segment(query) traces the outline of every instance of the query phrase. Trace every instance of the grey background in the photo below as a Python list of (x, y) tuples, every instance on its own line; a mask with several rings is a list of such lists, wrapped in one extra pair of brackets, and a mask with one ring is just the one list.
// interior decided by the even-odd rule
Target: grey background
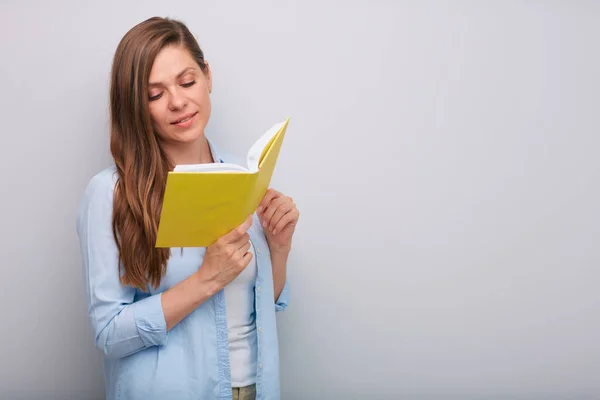
[(600, 3), (592, 1), (253, 1), (37, 2), (2, 1), (0, 30), (2, 217), (0, 232), (3, 260), (0, 290), (2, 309), (0, 389), (1, 399), (99, 399), (103, 397), (102, 364), (88, 328), (74, 218), (82, 192), (90, 177), (109, 163), (107, 103), (110, 64), (119, 39), (133, 25), (153, 15), (181, 17), (198, 37), (214, 70), (213, 116), (207, 133), (223, 148), (241, 155), (264, 130), (289, 115), (292, 119), (272, 186), (294, 197), (302, 213), (289, 270), (293, 293), (289, 309), (279, 317), (283, 399), (600, 399), (599, 245), (600, 226), (599, 93)]

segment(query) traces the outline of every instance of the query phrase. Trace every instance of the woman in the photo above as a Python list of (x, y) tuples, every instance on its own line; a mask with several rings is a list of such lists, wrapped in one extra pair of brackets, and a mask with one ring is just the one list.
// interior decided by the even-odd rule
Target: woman
[(113, 63), (110, 97), (111, 125), (111, 150), (115, 165), (93, 176), (87, 188), (77, 218), (77, 228), (83, 257), (89, 316), (97, 347), (103, 351), (107, 399), (279, 399), (279, 363), (275, 313), (287, 307), (288, 295), (286, 265), (299, 213), (291, 198), (269, 188), (255, 214), (207, 248), (159, 249), (154, 247), (167, 174), (176, 164), (226, 162), (203, 134), (211, 113), (211, 70), (193, 36), (182, 22), (160, 18), (152, 18), (135, 26), (125, 35), (117, 48)]

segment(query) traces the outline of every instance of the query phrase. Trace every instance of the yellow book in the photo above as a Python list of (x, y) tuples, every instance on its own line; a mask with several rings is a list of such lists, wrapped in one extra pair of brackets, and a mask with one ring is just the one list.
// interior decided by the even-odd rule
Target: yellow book
[(168, 175), (157, 236), (156, 247), (202, 247), (211, 245), (220, 237), (244, 222), (247, 217), (255, 212), (269, 186), (289, 122), (289, 118), (283, 122), (276, 124), (258, 139), (247, 153), (247, 167), (229, 163), (220, 163), (185, 165), (178, 165)]

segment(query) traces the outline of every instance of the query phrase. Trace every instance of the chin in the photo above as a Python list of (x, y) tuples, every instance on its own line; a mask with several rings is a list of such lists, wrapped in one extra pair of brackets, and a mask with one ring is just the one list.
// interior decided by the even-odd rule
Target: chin
[(195, 142), (204, 136), (203, 130), (196, 128), (197, 129), (192, 129), (186, 132), (175, 132), (170, 135), (171, 139), (176, 142), (183, 143), (188, 143), (190, 144)]

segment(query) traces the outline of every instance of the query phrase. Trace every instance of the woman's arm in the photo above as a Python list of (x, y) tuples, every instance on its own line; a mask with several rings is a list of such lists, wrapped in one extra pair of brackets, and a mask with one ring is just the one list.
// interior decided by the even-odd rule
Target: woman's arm
[[(223, 240), (208, 250), (201, 269), (186, 279), (163, 292), (143, 298), (134, 302), (135, 288), (122, 285), (119, 278), (118, 252), (112, 232), (112, 207), (114, 183), (112, 173), (104, 172), (93, 178), (87, 188), (77, 217), (77, 229), (83, 262), (86, 296), (88, 307), (88, 317), (94, 333), (96, 347), (103, 351), (107, 357), (118, 358), (127, 356), (149, 347), (166, 344), (168, 331), (196, 308), (224, 286), (231, 279), (250, 261), (247, 255), (238, 259), (228, 259), (224, 256), (232, 246), (243, 246), (245, 229), (238, 229), (224, 245)], [(238, 238), (237, 243), (231, 238)]]
[(202, 277), (199, 269), (197, 272), (162, 293), (161, 302), (166, 325), (166, 330), (168, 331), (182, 320), (194, 310), (211, 297), (221, 289), (214, 282)]
[(167, 326), (162, 305), (162, 294), (146, 297), (134, 302), (135, 288), (121, 285), (119, 277), (118, 252), (112, 233), (112, 207), (114, 184), (112, 171), (104, 171), (93, 178), (86, 189), (77, 217), (77, 230), (82, 258), (89, 321), (93, 330), (96, 347), (108, 357), (115, 358), (125, 357), (147, 347), (164, 344), (166, 340)]
[(287, 277), (287, 262), (289, 254), (289, 251), (278, 252), (271, 252), (272, 270), (274, 289), (274, 301), (277, 302), (280, 297), (286, 283)]
[(87, 188), (77, 218), (77, 229), (83, 262), (88, 315), (95, 337), (95, 344), (107, 357), (118, 358), (130, 355), (150, 346), (166, 344), (167, 331), (179, 322), (194, 309), (213, 294), (216, 288), (196, 273), (164, 292), (146, 297), (134, 302), (135, 288), (122, 285), (119, 278), (118, 252), (112, 232), (112, 207), (114, 183), (112, 173), (104, 172), (93, 178)]
[(263, 228), (270, 250), (272, 267), (274, 290), (274, 294), (276, 305), (276, 310), (280, 311), (286, 308), (289, 295), (287, 276), (287, 263), (292, 244), (292, 239), (299, 217), (299, 212), (292, 198), (272, 189), (268, 189), (257, 210), (257, 214)]

